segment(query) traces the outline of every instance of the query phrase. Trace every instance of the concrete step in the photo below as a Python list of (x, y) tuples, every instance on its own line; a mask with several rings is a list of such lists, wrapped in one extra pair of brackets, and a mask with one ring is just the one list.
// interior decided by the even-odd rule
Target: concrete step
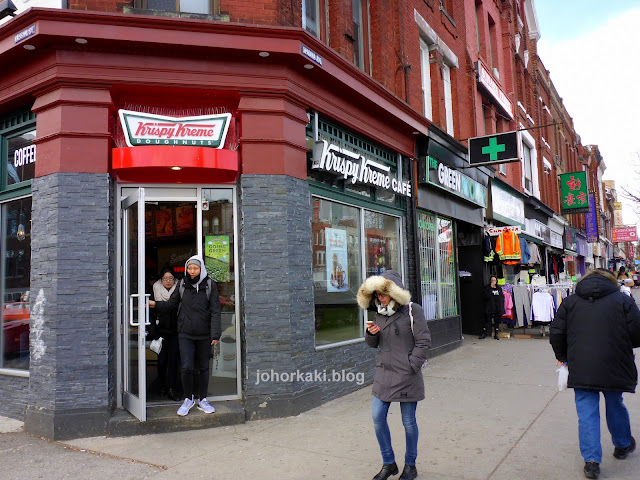
[(129, 436), (211, 428), (245, 423), (245, 410), (240, 400), (233, 401), (211, 402), (217, 411), (209, 415), (199, 411), (195, 405), (186, 417), (181, 417), (176, 414), (180, 404), (153, 406), (147, 406), (147, 421), (141, 422), (127, 411), (123, 409), (117, 410), (109, 421), (108, 432), (109, 436)]

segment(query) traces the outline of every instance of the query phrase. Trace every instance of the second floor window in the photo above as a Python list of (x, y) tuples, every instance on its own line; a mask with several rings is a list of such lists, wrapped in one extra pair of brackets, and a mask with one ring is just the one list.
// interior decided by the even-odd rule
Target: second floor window
[(421, 60), (422, 92), (423, 92), (424, 116), (431, 121), (432, 118), (432, 109), (431, 90), (430, 67), (429, 52), (428, 45), (421, 38), (420, 42)]
[(524, 142), (522, 142), (523, 159), (524, 179), (524, 186), (525, 190), (531, 193), (533, 192), (532, 174), (531, 155), (531, 148)]
[(450, 67), (445, 64), (442, 70), (443, 74), (444, 94), (445, 103), (446, 125), (446, 130), (449, 135), (454, 136), (453, 114), (452, 97)]
[(219, 13), (219, 0), (136, 0), (136, 6), (145, 9), (186, 13), (205, 14), (207, 15)]
[(303, 28), (316, 37), (320, 37), (319, 26), (319, 7), (318, 0), (302, 0), (302, 11), (303, 9), (302, 24)]
[(364, 43), (363, 20), (363, 15), (362, 0), (352, 0), (353, 12), (353, 27), (354, 49), (354, 62), (360, 69), (364, 69)]

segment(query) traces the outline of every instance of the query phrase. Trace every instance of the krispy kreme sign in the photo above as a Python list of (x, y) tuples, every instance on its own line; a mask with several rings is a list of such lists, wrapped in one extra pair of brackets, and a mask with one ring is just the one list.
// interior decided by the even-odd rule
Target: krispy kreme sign
[(119, 115), (126, 142), (129, 147), (156, 145), (185, 146), (195, 146), (217, 148), (223, 148), (231, 118), (231, 113), (186, 117), (171, 117), (125, 110), (120, 110)]

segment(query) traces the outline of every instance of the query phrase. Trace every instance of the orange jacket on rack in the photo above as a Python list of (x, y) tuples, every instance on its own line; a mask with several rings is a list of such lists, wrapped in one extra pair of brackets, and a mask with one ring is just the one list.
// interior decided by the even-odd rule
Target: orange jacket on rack
[(500, 260), (507, 264), (514, 265), (518, 263), (521, 258), (521, 252), (519, 238), (517, 234), (509, 230), (506, 230), (499, 234), (496, 245), (495, 252), (499, 256)]

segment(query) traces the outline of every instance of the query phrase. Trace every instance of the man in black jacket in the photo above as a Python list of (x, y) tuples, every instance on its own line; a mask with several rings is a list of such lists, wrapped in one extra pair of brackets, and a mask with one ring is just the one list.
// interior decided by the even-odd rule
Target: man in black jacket
[(566, 364), (569, 370), (568, 387), (574, 388), (576, 408), (579, 420), (579, 440), (581, 453), (585, 461), (584, 473), (587, 478), (596, 479), (600, 472), (599, 465), (602, 459), (600, 436), (599, 392), (605, 396), (607, 425), (612, 437), (615, 458), (624, 459), (635, 449), (636, 443), (631, 434), (629, 415), (622, 398), (622, 392), (634, 393), (637, 383), (637, 371), (635, 366), (633, 348), (640, 347), (640, 311), (632, 298), (620, 292), (616, 279), (608, 270), (598, 269), (590, 272), (581, 279), (576, 288), (576, 293), (562, 302), (550, 327), (550, 339), (558, 364)]

